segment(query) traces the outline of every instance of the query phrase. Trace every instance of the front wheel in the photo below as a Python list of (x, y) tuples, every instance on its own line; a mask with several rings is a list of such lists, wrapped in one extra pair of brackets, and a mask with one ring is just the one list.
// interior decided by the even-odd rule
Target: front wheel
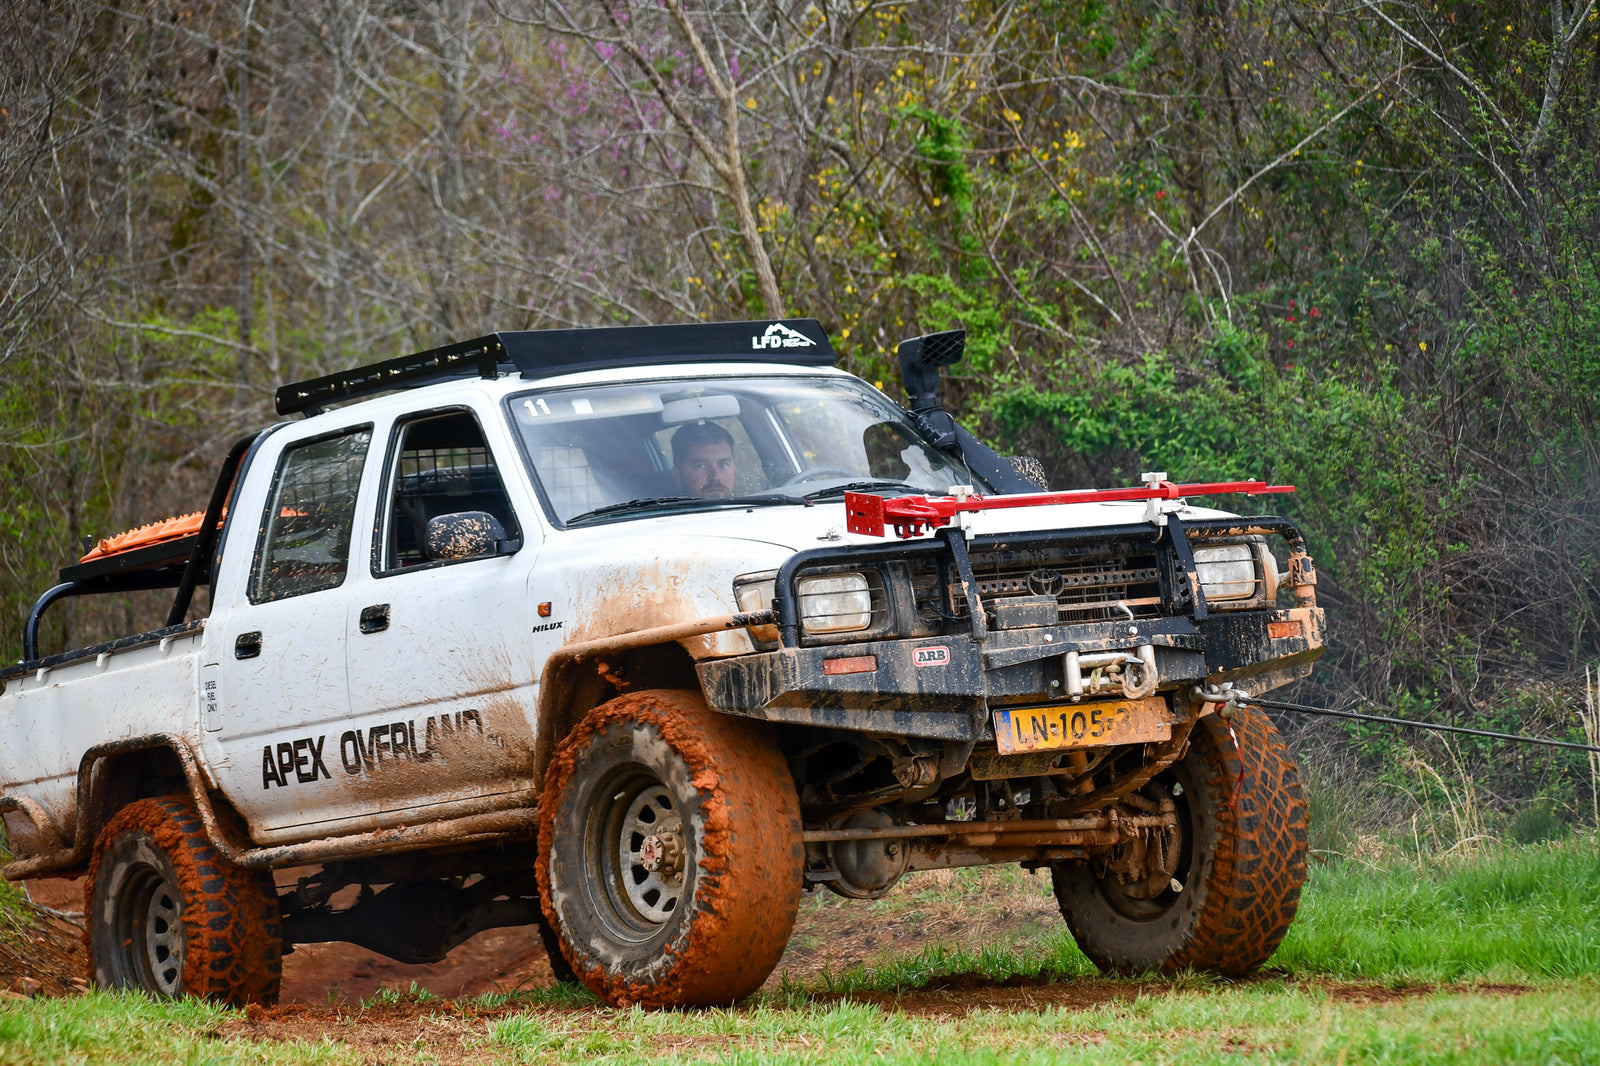
[(559, 746), (547, 771), (540, 804), (538, 875), (544, 907), (559, 932), (561, 951), (585, 986), (612, 1005), (693, 1006), (728, 1003), (754, 993), (780, 959), (796, 919), (804, 860), (798, 799), (787, 764), (768, 734), (756, 723), (711, 712), (696, 692), (648, 691), (623, 695), (594, 709)]
[(1240, 978), (1254, 972), (1273, 954), (1292, 922), (1306, 873), (1308, 815), (1295, 765), (1273, 724), (1260, 712), (1238, 708), (1228, 720), (1211, 715), (1195, 724), (1187, 754), (1145, 788), (1157, 800), (1171, 799), (1178, 818), (1177, 839), (1169, 844), (1168, 867), (1142, 880), (1118, 872), (1119, 861), (1054, 864), (1051, 877), (1059, 906), (1080, 949), (1103, 971), (1121, 973), (1194, 969)]
[(198, 996), (240, 1006), (251, 1003), (275, 1004), (280, 991), (282, 939), (278, 902), (271, 877), (264, 872), (245, 870), (228, 863), (207, 840), (198, 814), (186, 796), (138, 800), (119, 811), (100, 834), (88, 875), (86, 928), (92, 977), (101, 988), (138, 990), (160, 997)]

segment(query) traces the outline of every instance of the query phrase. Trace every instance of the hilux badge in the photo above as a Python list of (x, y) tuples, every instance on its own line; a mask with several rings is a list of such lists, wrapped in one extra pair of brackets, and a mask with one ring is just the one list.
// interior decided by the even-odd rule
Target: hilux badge
[(813, 346), (815, 341), (801, 333), (779, 323), (774, 323), (767, 328), (764, 334), (758, 337), (752, 337), (752, 350), (760, 350), (772, 348), (788, 348)]

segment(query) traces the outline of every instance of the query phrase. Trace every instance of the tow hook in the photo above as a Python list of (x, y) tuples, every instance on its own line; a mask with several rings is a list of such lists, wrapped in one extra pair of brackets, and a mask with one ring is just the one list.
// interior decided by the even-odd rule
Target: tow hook
[(1235, 687), (1232, 682), (1224, 682), (1218, 687), (1197, 684), (1192, 691), (1193, 698), (1200, 703), (1218, 705), (1217, 714), (1224, 720), (1231, 718), (1235, 708), (1241, 706), (1250, 699), (1249, 694)]

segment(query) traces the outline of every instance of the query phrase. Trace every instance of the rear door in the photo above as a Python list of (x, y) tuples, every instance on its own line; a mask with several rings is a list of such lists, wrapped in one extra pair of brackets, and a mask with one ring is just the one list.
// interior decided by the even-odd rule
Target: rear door
[(271, 478), (249, 478), (233, 508), (215, 590), (215, 607), (207, 624), (201, 672), (205, 760), (224, 793), (248, 818), (261, 844), (295, 838), (294, 826), (356, 817), (375, 808), (361, 796), (353, 796), (340, 779), (336, 742), (349, 709), (344, 640), (348, 580), (359, 514), (363, 480), (371, 474), (368, 456), (374, 435), (371, 423), (322, 432), (297, 428), (272, 436), (251, 468), (271, 467)]

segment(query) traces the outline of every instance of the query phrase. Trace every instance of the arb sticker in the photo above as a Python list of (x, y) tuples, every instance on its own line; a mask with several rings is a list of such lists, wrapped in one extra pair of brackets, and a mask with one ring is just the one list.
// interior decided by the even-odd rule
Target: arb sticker
[(950, 653), (947, 646), (927, 646), (914, 649), (914, 662), (916, 666), (944, 665), (950, 661)]

